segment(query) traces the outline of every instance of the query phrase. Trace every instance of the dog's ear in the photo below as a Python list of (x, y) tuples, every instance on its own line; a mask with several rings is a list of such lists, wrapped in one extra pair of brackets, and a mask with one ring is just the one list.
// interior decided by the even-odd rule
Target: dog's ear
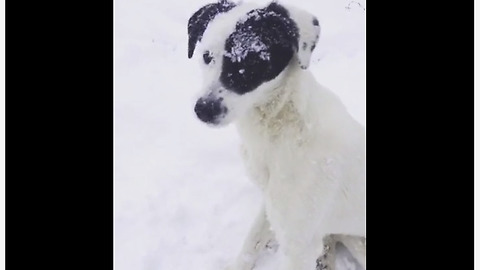
[(299, 30), (298, 48), (297, 55), (298, 62), (302, 69), (307, 69), (310, 63), (310, 59), (319, 39), (320, 33), (320, 27), (318, 19), (314, 16), (308, 12), (294, 8), (289, 8), (291, 18), (294, 20)]
[(235, 3), (230, 2), (227, 0), (220, 0), (216, 3), (206, 4), (191, 16), (188, 22), (188, 58), (192, 58), (197, 42), (201, 40), (204, 33), (209, 23), (220, 13), (227, 12), (236, 6)]

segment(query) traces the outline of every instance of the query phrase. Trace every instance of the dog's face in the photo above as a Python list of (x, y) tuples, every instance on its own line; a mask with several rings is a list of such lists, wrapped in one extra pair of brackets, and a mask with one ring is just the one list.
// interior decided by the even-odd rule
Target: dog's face
[[(198, 100), (194, 109), (199, 119), (211, 125), (218, 126), (225, 125), (233, 121), (257, 103), (261, 102), (282, 82), (285, 71), (291, 62), (297, 62), (302, 68), (306, 69), (310, 60), (310, 56), (318, 39), (319, 31), (318, 21), (310, 15), (309, 27), (298, 28), (305, 24), (305, 14), (300, 14), (298, 10), (289, 10), (275, 2), (263, 8), (256, 8), (251, 4), (244, 4), (239, 6), (223, 0), (216, 3), (207, 5), (198, 10), (190, 19), (188, 27), (189, 37), (189, 59), (193, 55), (197, 42), (201, 42), (197, 49), (201, 54), (200, 59), (204, 77), (204, 83), (202, 87), (202, 95)], [(301, 18), (302, 23), (297, 22), (294, 17)], [(292, 61), (296, 55), (297, 61)]]

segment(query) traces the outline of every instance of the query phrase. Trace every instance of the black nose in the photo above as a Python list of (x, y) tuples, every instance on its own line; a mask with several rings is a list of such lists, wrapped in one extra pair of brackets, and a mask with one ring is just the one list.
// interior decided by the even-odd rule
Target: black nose
[(207, 123), (214, 123), (222, 113), (225, 113), (226, 109), (226, 108), (221, 105), (221, 100), (210, 99), (206, 99), (200, 98), (197, 102), (195, 106), (194, 110), (197, 115), (199, 119)]

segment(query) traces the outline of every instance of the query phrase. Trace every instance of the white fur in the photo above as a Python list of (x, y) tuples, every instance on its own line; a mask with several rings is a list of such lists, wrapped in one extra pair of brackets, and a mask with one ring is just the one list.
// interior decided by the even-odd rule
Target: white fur
[[(265, 202), (264, 210), (268, 221), (255, 221), (258, 223), (269, 222), (286, 260), (282, 267), (289, 270), (315, 270), (315, 259), (322, 253), (324, 237), (330, 234), (365, 236), (365, 170), (364, 129), (349, 114), (338, 98), (327, 89), (317, 83), (310, 72), (301, 70), (295, 65), (291, 65), (283, 85), (274, 92), (278, 93), (262, 106), (255, 107), (236, 122), (243, 144), (243, 152), (247, 168), (251, 178), (262, 189)], [(253, 259), (237, 263), (247, 265), (248, 270), (254, 262), (256, 252), (247, 248), (241, 258), (249, 257)], [(252, 242), (245, 245), (252, 246)]]
[[(203, 96), (212, 95), (223, 98), (229, 112), (220, 124), (236, 123), (242, 142), (242, 151), (249, 177), (261, 188), (264, 200), (250, 233), (246, 238), (242, 251), (232, 269), (239, 270), (252, 269), (261, 249), (274, 238), (279, 242), (279, 252), (285, 255), (280, 270), (315, 270), (316, 259), (322, 254), (325, 239), (331, 235), (339, 235), (339, 241), (349, 236), (365, 236), (365, 141), (364, 128), (353, 119), (337, 96), (317, 82), (311, 72), (302, 68), (310, 62), (311, 53), (301, 55), (301, 43), (297, 56), (280, 75), (249, 93), (238, 95), (222, 88), (218, 81), (221, 65), (224, 41), (233, 30), (238, 19), (249, 10), (257, 7), (253, 4), (245, 3), (227, 13), (218, 15), (208, 26), (197, 55), (202, 55), (204, 49), (214, 53), (214, 59), (210, 65), (201, 64), (204, 70)], [(300, 28), (300, 40), (316, 41), (320, 28), (311, 26), (313, 16), (307, 12), (288, 7)], [(359, 241), (349, 239), (345, 241), (347, 247), (357, 248)], [(365, 259), (357, 257), (365, 268)], [(361, 247), (357, 254), (365, 254)]]

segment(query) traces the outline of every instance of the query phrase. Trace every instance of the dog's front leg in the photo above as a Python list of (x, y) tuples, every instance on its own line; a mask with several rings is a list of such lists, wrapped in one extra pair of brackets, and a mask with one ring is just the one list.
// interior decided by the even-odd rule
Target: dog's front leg
[[(330, 237), (324, 237), (327, 235), (320, 232), (316, 233), (317, 223), (313, 223), (308, 222), (308, 218), (301, 218), (295, 217), (295, 214), (291, 212), (290, 215), (284, 215), (291, 218), (281, 223), (284, 227), (276, 227), (275, 219), (272, 219), (272, 223), (276, 232), (281, 232), (276, 234), (279, 244), (279, 253), (284, 256), (280, 256), (280, 270), (333, 270), (333, 266), (335, 247), (334, 243), (335, 239)], [(312, 212), (307, 210), (307, 213)]]
[[(305, 270), (316, 269), (316, 259), (318, 258), (318, 254), (314, 248), (313, 245), (309, 244), (305, 245), (299, 241), (294, 240), (287, 242), (280, 242), (280, 248), (283, 254), (281, 265), (281, 270)], [(285, 246), (281, 245), (285, 244)]]
[(249, 270), (253, 269), (261, 251), (265, 249), (268, 244), (272, 241), (274, 241), (274, 237), (273, 233), (270, 229), (270, 224), (267, 219), (265, 211), (263, 204), (245, 240), (241, 251), (236, 260), (235, 264), (227, 269), (230, 270)]

